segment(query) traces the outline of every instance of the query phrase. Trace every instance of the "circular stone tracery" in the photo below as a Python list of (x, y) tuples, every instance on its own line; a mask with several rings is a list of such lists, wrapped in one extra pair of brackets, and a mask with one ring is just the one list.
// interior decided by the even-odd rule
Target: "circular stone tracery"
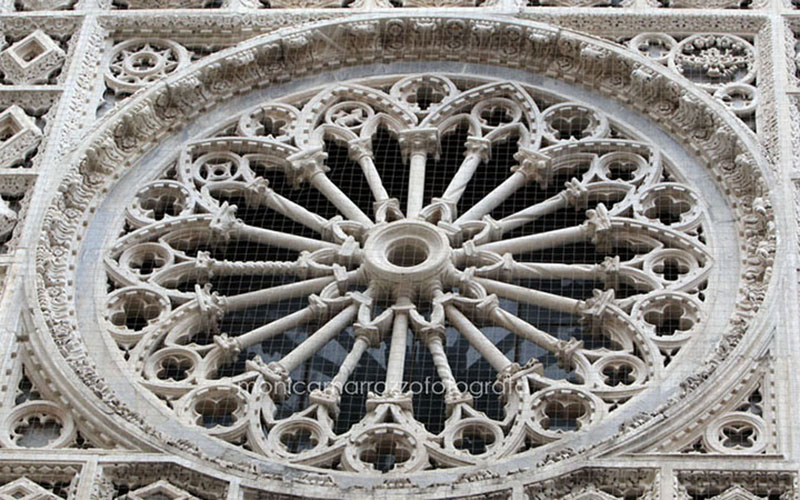
[[(173, 409), (175, 418), (192, 428), (273, 459), (322, 468), (399, 473), (460, 466), (512, 456), (589, 429), (661, 377), (685, 345), (701, 333), (707, 314), (702, 304), (715, 267), (705, 239), (713, 235), (700, 196), (658, 148), (591, 105), (511, 82), (460, 76), (416, 75), (351, 82), (259, 104), (214, 130), (184, 144), (179, 154), (133, 194), (119, 237), (110, 243), (105, 267), (110, 288), (104, 322), (144, 386)], [(409, 382), (434, 381), (438, 392), (409, 390)], [(348, 382), (379, 381), (357, 395), (349, 393)]]

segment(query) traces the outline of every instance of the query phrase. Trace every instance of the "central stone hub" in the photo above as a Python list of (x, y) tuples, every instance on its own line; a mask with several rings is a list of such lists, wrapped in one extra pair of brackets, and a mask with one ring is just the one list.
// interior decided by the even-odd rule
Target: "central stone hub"
[(419, 285), (425, 283), (443, 271), (450, 256), (450, 245), (447, 236), (437, 226), (421, 221), (398, 221), (375, 228), (368, 237), (364, 250), (364, 264), (370, 278), (390, 283)]

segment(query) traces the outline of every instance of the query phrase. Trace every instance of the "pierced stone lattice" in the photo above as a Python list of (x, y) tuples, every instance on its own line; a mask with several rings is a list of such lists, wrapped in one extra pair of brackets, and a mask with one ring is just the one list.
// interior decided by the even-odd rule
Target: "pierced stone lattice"
[[(511, 82), (419, 75), (329, 86), (313, 95), (264, 103), (202, 139), (189, 141), (159, 178), (142, 186), (126, 213), (124, 229), (107, 254), (108, 291), (104, 323), (147, 388), (163, 399), (182, 422), (269, 457), (313, 466), (365, 472), (406, 472), (435, 467), (454, 467), (509, 456), (587, 429), (662, 375), (665, 349), (673, 355), (699, 331), (704, 317), (703, 292), (713, 262), (704, 244), (705, 214), (697, 194), (655, 146), (634, 137), (591, 106), (562, 100)], [(443, 391), (439, 403), (422, 399), (409, 388), (411, 357), (422, 360)], [(359, 401), (347, 394), (348, 380), (366, 365), (379, 366), (380, 384)], [(386, 161), (402, 161), (407, 165), (407, 179), (387, 178)], [(420, 411), (439, 404), (447, 418), (440, 426)], [(488, 382), (491, 394), (471, 394), (465, 384), (477, 380)], [(297, 381), (322, 383), (308, 394), (298, 394)], [(501, 397), (503, 412), (494, 416), (485, 401)]]

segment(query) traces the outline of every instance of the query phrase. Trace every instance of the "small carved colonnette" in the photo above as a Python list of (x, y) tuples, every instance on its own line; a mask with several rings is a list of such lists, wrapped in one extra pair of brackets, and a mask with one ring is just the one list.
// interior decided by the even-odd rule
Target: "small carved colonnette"
[[(157, 87), (130, 105), (129, 111), (104, 122), (102, 130), (93, 137), (84, 160), (67, 175), (58, 198), (47, 214), (37, 255), (38, 298), (54, 340), (82, 380), (124, 419), (138, 424), (141, 429), (174, 446), (196, 452), (191, 444), (170, 441), (152, 428), (136, 413), (122, 404), (99, 376), (80, 339), (75, 324), (67, 318), (73, 317), (68, 272), (74, 233), (87, 216), (93, 197), (160, 135), (192, 118), (202, 109), (245, 88), (269, 84), (342, 65), (407, 59), (428, 60), (458, 60), (526, 68), (570, 81), (577, 81), (602, 93), (625, 98), (646, 113), (665, 126), (711, 166), (737, 216), (744, 243), (745, 269), (737, 310), (726, 335), (701, 377), (687, 383), (687, 394), (711, 374), (739, 342), (764, 298), (775, 252), (773, 216), (766, 187), (752, 153), (728, 121), (705, 107), (698, 97), (661, 72), (626, 57), (612, 47), (593, 42), (588, 39), (539, 26), (452, 17), (392, 18), (342, 23), (286, 34), (279, 40), (243, 48), (223, 60), (206, 63), (202, 71)], [(223, 467), (240, 467), (217, 461)]]

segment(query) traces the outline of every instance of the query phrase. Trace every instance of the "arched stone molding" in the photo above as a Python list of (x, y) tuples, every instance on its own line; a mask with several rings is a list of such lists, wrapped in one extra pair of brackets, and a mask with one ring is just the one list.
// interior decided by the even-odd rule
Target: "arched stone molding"
[[(776, 230), (772, 208), (778, 204), (768, 189), (768, 169), (750, 132), (706, 93), (655, 64), (610, 43), (553, 27), (505, 19), (471, 18), (466, 15), (402, 15), (374, 16), (312, 25), (250, 40), (181, 70), (125, 102), (118, 110), (105, 116), (72, 157), (71, 166), (42, 224), (41, 239), (32, 263), (38, 273), (36, 285), (29, 289), (31, 303), (39, 302), (31, 345), (37, 357), (54, 359), (51, 377), (63, 396), (73, 402), (78, 412), (101, 416), (105, 424), (115, 432), (141, 442), (142, 446), (199, 458), (215, 466), (246, 477), (256, 472), (265, 488), (286, 489), (276, 482), (285, 471), (280, 466), (249, 461), (243, 462), (222, 447), (209, 442), (187, 443), (167, 436), (163, 422), (152, 425), (111, 391), (82, 343), (76, 322), (74, 278), (71, 274), (81, 241), (80, 229), (91, 216), (100, 196), (151, 148), (201, 114), (236, 95), (255, 89), (344, 67), (405, 61), (456, 61), (521, 70), (584, 86), (594, 92), (616, 99), (646, 115), (670, 133), (709, 168), (709, 175), (716, 179), (736, 217), (742, 244), (741, 298), (726, 335), (699, 374), (692, 376), (664, 407), (648, 410), (663, 415), (680, 412), (683, 419), (692, 418), (697, 390), (715, 384), (720, 389), (747, 365), (731, 361), (731, 355), (750, 357), (762, 350), (770, 329), (764, 311), (774, 291), (768, 291), (771, 275), (780, 272), (782, 264), (776, 255)], [(583, 436), (569, 448), (532, 462), (538, 466), (583, 453), (609, 452), (609, 447)], [(637, 448), (648, 430), (649, 414), (628, 424), (615, 453)], [(375, 485), (381, 484), (380, 478), (346, 477), (337, 473), (298, 473), (301, 477)], [(437, 471), (438, 478), (455, 478), (463, 472)], [(490, 474), (503, 475), (520, 463), (500, 467)], [(86, 385), (98, 399), (79, 395)], [(684, 420), (675, 417), (673, 426)]]

